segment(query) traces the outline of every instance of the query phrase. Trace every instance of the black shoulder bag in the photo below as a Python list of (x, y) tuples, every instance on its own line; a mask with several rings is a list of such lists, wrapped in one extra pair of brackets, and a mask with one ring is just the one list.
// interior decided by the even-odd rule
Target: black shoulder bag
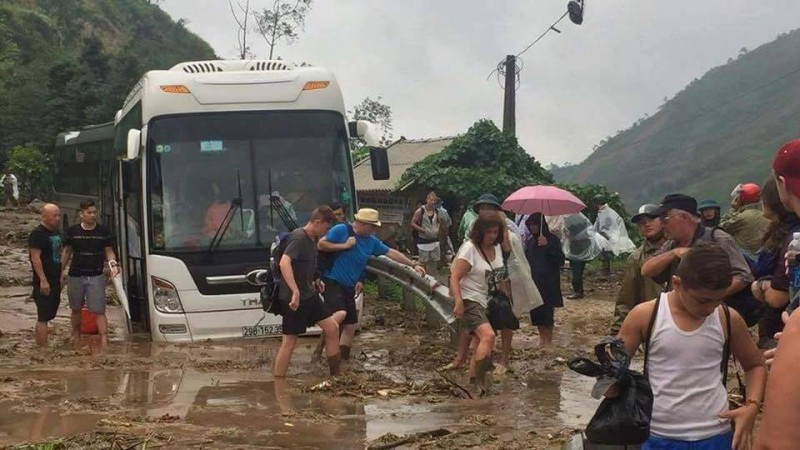
[[(490, 285), (489, 300), (487, 308), (487, 316), (491, 325), (494, 330), (504, 330), (502, 329), (517, 330), (520, 326), (519, 321), (513, 311), (512, 300), (504, 293), (499, 289), (493, 276), (490, 279)], [(489, 265), (493, 274), (494, 269), (490, 261), (482, 249), (479, 249), (483, 257)], [(505, 267), (505, 260), (503, 264)]]

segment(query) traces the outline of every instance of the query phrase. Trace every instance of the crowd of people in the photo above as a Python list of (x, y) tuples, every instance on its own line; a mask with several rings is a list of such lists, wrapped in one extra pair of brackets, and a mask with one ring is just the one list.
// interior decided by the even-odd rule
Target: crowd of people
[[(454, 361), (443, 369), (459, 369), (468, 364), (469, 379), (480, 395), (489, 392), (489, 373), (502, 374), (510, 369), (513, 332), (519, 328), (518, 316), (528, 314), (544, 347), (553, 341), (556, 308), (564, 306), (560, 273), (568, 262), (572, 275), (572, 300), (585, 297), (583, 280), (586, 263), (599, 257), (603, 276), (609, 276), (613, 257), (629, 254), (616, 304), (611, 332), (623, 339), (630, 356), (646, 347), (645, 372), (653, 391), (652, 435), (643, 448), (748, 448), (755, 420), (766, 398), (759, 448), (799, 448), (800, 392), (792, 387), (800, 366), (800, 315), (788, 315), (797, 304), (799, 279), (790, 279), (789, 269), (800, 262), (797, 253), (789, 251), (794, 234), (800, 231), (800, 143), (800, 139), (784, 145), (775, 157), (772, 173), (762, 187), (753, 183), (741, 184), (732, 191), (729, 211), (723, 216), (718, 202), (677, 194), (666, 195), (659, 204), (643, 204), (632, 219), (643, 239), (638, 249), (631, 243), (622, 218), (600, 197), (593, 199), (598, 215), (594, 224), (582, 213), (550, 218), (539, 213), (509, 218), (494, 194), (484, 194), (470, 206), (458, 229), (463, 241), (456, 251), (442, 233), (453, 221), (432, 191), (410, 220), (420, 258), (415, 261), (379, 240), (374, 233), (381, 225), (378, 210), (361, 208), (349, 224), (341, 205), (321, 206), (313, 211), (308, 222), (280, 241), (278, 259), (283, 338), (274, 365), (274, 376), (285, 377), (299, 335), (315, 324), (323, 331), (315, 356), (325, 351), (331, 376), (339, 375), (341, 360), (349, 360), (357, 322), (356, 297), (363, 291), (366, 266), (371, 256), (385, 256), (425, 276), (451, 257), (449, 287), (459, 325), (459, 343)], [(42, 223), (31, 233), (29, 243), (33, 277), (33, 295), (37, 309), (36, 341), (40, 346), (47, 346), (47, 323), (55, 317), (63, 287), (67, 287), (74, 339), (80, 339), (81, 312), (85, 307), (95, 315), (102, 344), (106, 344), (105, 279), (117, 272), (111, 231), (97, 222), (97, 207), (89, 200), (80, 205), (80, 223), (59, 234), (60, 208), (50, 203), (42, 208)], [(743, 404), (732, 410), (727, 409), (726, 372), (729, 352), (744, 369), (747, 389)], [(748, 328), (758, 326), (759, 340), (753, 341)], [(494, 359), (497, 334), (500, 338), (500, 358)], [(768, 379), (766, 365), (773, 367)]]

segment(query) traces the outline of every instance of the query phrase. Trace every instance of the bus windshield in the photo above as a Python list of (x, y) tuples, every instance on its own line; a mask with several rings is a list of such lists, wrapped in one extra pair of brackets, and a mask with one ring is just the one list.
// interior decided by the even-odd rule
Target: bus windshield
[(151, 248), (156, 252), (188, 252), (205, 251), (218, 231), (222, 235), (223, 223), (231, 221), (218, 246), (219, 251), (269, 246), (279, 232), (288, 230), (290, 222), (303, 226), (316, 206), (337, 202), (349, 206), (352, 198), (351, 167), (344, 119), (339, 113), (324, 111), (284, 111), (204, 113), (156, 118), (150, 122), (147, 140), (147, 173), (151, 231)]

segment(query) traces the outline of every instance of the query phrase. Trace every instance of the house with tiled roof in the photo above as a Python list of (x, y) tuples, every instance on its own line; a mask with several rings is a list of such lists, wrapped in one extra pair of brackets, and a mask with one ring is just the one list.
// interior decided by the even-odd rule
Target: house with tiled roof
[(370, 159), (366, 158), (354, 166), (354, 178), (359, 206), (377, 209), (380, 213), (381, 221), (386, 224), (379, 232), (379, 238), (389, 241), (406, 241), (405, 231), (408, 227), (408, 220), (417, 206), (417, 202), (424, 200), (428, 187), (418, 185), (413, 181), (401, 183), (404, 173), (416, 163), (431, 155), (439, 153), (453, 141), (454, 137), (445, 137), (429, 139), (407, 139), (402, 137), (387, 147), (387, 153), (390, 171), (390, 178), (386, 180), (373, 180)]

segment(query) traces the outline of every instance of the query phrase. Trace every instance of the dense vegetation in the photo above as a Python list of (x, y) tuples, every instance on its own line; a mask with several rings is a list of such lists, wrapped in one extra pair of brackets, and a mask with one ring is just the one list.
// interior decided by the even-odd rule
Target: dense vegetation
[(681, 191), (702, 198), (714, 198), (725, 203), (734, 185), (744, 182), (762, 182), (768, 176), (772, 157), (781, 144), (800, 135), (800, 30), (779, 35), (776, 40), (751, 51), (743, 48), (735, 59), (731, 58), (726, 65), (714, 68), (699, 79), (695, 79), (672, 99), (665, 102), (653, 116), (640, 119), (630, 128), (602, 141), (585, 161), (578, 165), (553, 170), (558, 181), (576, 183), (601, 183), (619, 192), (627, 204), (633, 207), (646, 202), (656, 202), (668, 193)]
[(456, 138), (440, 152), (429, 156), (414, 165), (405, 172), (400, 184), (413, 181), (451, 196), (464, 203), (477, 199), (481, 194), (489, 192), (503, 198), (522, 186), (532, 184), (553, 184), (552, 175), (545, 169), (519, 145), (516, 138), (499, 130), (493, 122), (484, 119), (477, 122), (465, 133)]
[(133, 84), (147, 70), (168, 68), (180, 61), (216, 58), (210, 46), (185, 28), (182, 21), (174, 22), (167, 14), (145, 0), (4, 0), (0, 4), (0, 167), (5, 164), (12, 149), (18, 147), (49, 155), (58, 132), (86, 125), (111, 121)]

